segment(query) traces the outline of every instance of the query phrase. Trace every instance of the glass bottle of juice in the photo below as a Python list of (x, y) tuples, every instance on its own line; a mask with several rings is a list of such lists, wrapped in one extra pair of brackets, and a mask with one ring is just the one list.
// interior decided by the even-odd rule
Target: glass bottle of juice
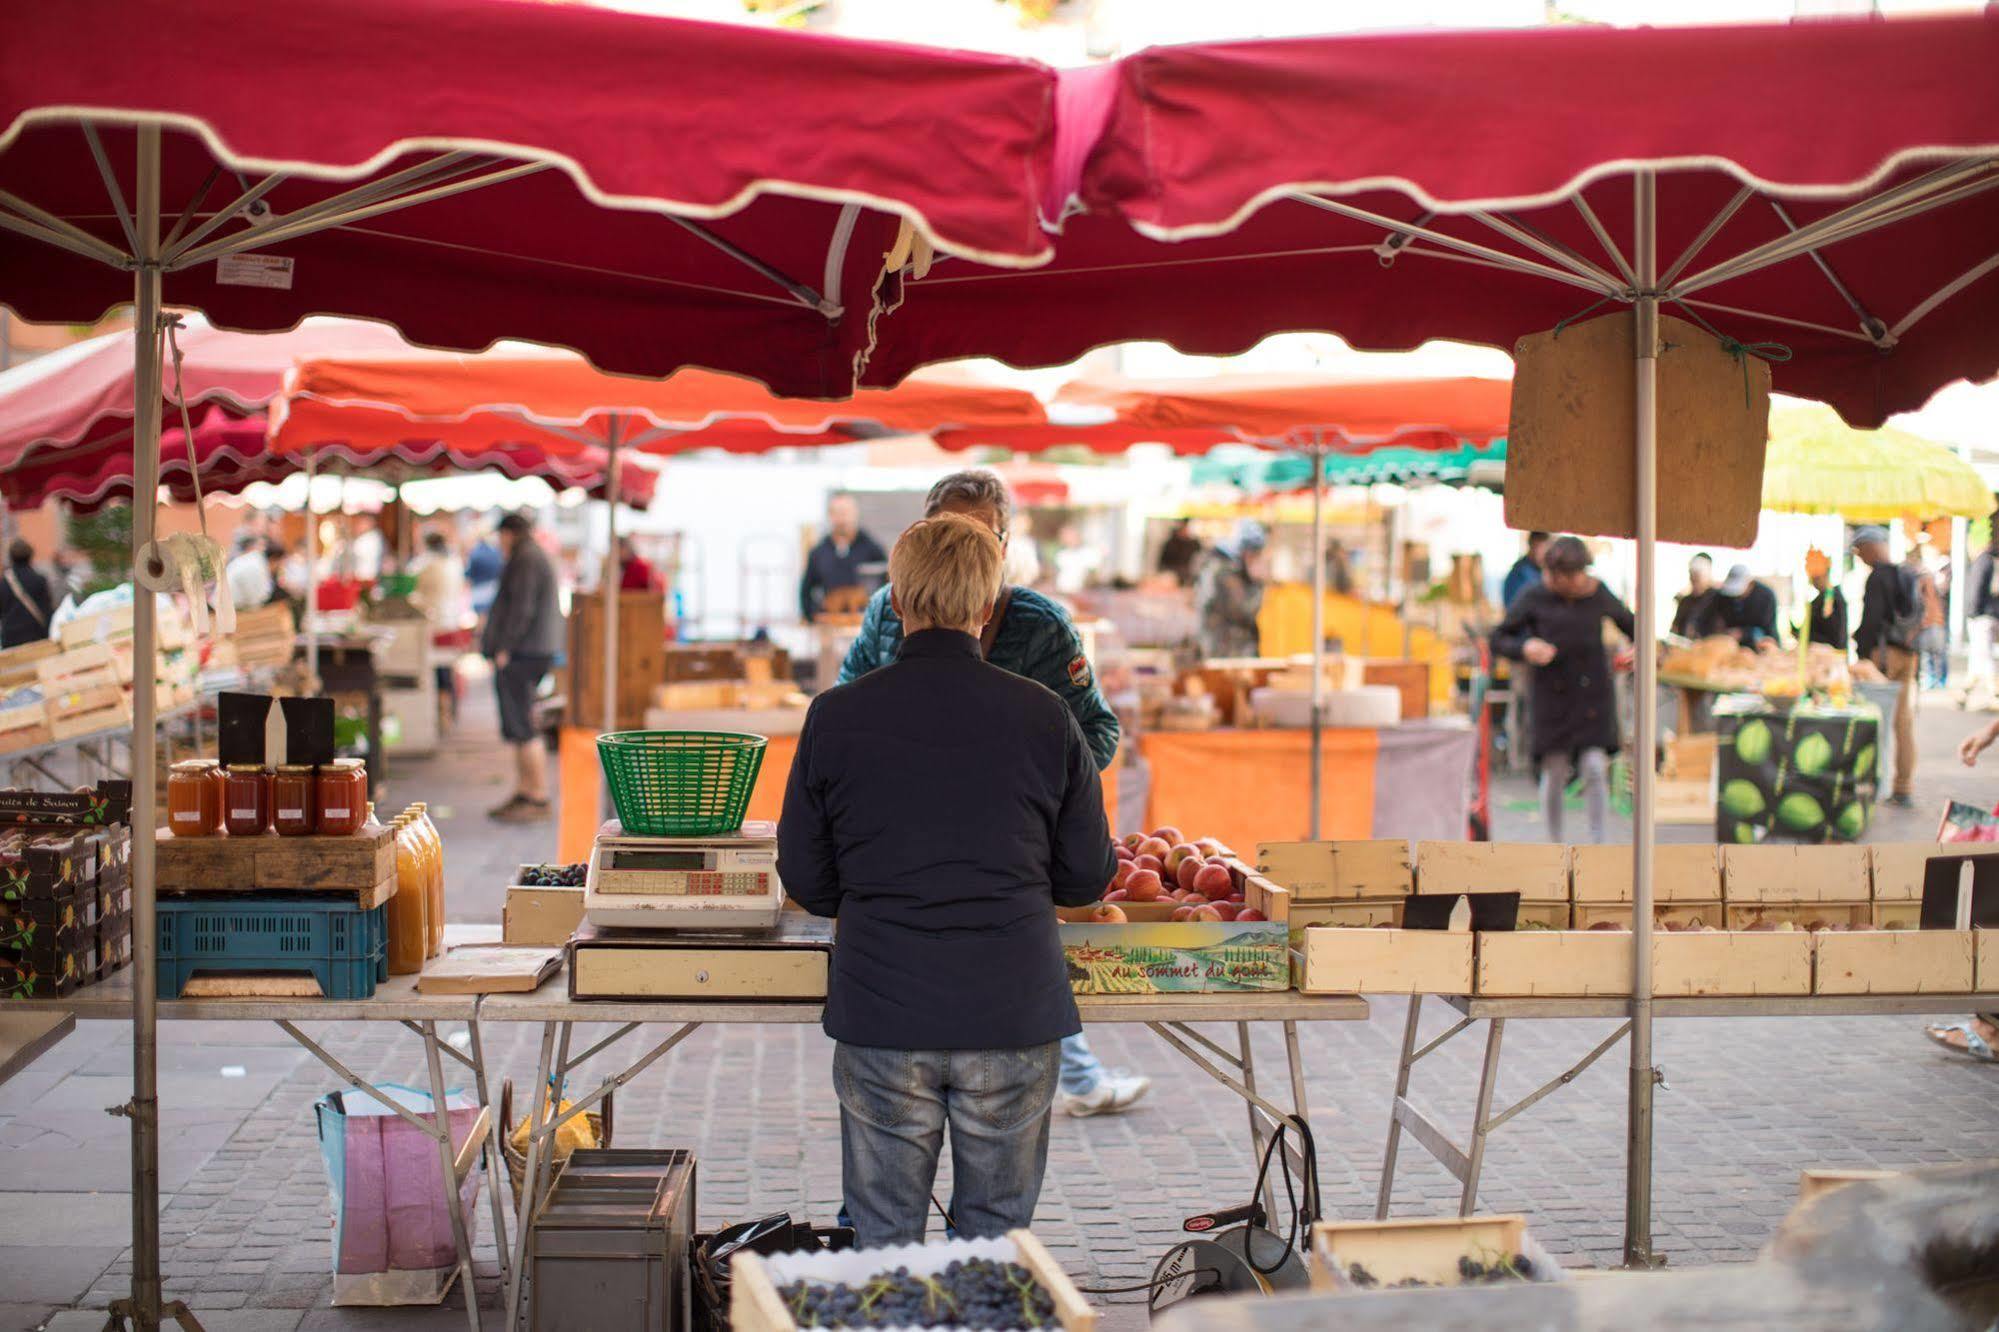
[(426, 803), (419, 802), (414, 807), (417, 812), (417, 824), (423, 835), (428, 852), (428, 869), (430, 953), (433, 957), (442, 953), (445, 918), (443, 855), (441, 835), (428, 815)]
[(398, 816), (394, 826), (397, 891), (387, 905), (388, 961), (390, 973), (400, 975), (420, 973), (428, 951), (428, 896), (423, 881), (422, 853), (416, 839), (413, 821), (408, 815)]

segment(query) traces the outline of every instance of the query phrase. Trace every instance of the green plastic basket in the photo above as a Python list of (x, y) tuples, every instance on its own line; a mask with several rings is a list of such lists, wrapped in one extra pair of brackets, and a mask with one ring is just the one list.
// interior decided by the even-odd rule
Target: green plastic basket
[(765, 736), (734, 732), (626, 731), (599, 736), (600, 760), (623, 831), (639, 836), (696, 836), (732, 833), (742, 825), (767, 746)]

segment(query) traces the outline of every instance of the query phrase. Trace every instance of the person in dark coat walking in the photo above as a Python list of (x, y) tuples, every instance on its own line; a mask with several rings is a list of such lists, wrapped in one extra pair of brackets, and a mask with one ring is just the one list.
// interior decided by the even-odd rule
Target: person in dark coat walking
[(1628, 640), (1636, 635), (1633, 614), (1591, 572), (1592, 556), (1580, 538), (1564, 536), (1551, 542), (1543, 556), (1543, 582), (1525, 590), (1508, 610), (1492, 641), (1495, 653), (1533, 665), (1531, 747), (1539, 772), (1544, 819), (1550, 840), (1562, 842), (1563, 802), (1569, 780), (1581, 773), (1591, 842), (1602, 842), (1606, 836), (1609, 798), (1609, 757), (1621, 748), (1611, 662), (1604, 640), (1603, 624), (1608, 619)]
[(801, 730), (778, 825), (778, 872), (791, 899), (813, 914), (839, 920), (822, 1026), (836, 1042), (832, 1079), (841, 1110), (844, 1195), (861, 1248), (922, 1242), (947, 1124), (954, 1161), (952, 1221), (963, 1238), (988, 1238), (1030, 1224), (1044, 1174), (1062, 1039), (1081, 1030), (1054, 911), (1098, 900), (1116, 868), (1094, 755), (1071, 709), (1052, 690), (982, 659), (980, 636), (1002, 588), (1002, 544), (985, 523), (952, 513), (912, 524), (890, 555), (891, 593), (905, 636), (895, 661), (816, 697)]
[(543, 821), (550, 817), (545, 756), (532, 720), (535, 694), (562, 649), (565, 631), (554, 567), (534, 538), (532, 521), (523, 513), (510, 513), (499, 523), (498, 538), (505, 557), (494, 598), (481, 635), (481, 652), (492, 661), (502, 737), (515, 750), (516, 792), (488, 814), (503, 822), (523, 823)]
[(33, 566), (34, 550), (26, 540), (17, 538), (9, 544), (6, 569), (0, 577), (0, 648), (10, 648), (49, 638), (49, 625), (55, 606), (48, 580)]

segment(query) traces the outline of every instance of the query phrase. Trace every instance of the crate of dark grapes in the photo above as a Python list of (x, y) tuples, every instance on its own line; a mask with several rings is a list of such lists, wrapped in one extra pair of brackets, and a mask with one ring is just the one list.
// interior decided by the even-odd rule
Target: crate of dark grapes
[(730, 1318), (734, 1332), (804, 1332), (809, 1329), (951, 1329), (966, 1332), (1093, 1332), (1096, 1315), (1039, 1241), (1027, 1231), (1017, 1230), (999, 1238), (837, 1252), (793, 1253), (766, 1257), (742, 1252), (733, 1258)]
[(1311, 1282), (1315, 1289), (1333, 1291), (1401, 1290), (1565, 1281), (1562, 1268), (1527, 1231), (1524, 1218), (1515, 1214), (1458, 1218), (1415, 1218), (1368, 1222), (1323, 1222), (1313, 1225), (1311, 1236)]

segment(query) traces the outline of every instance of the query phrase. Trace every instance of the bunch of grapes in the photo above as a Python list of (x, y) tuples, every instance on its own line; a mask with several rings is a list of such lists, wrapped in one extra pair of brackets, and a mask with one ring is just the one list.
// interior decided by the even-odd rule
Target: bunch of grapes
[(1015, 1332), (1052, 1326), (1056, 1320), (1053, 1300), (1026, 1269), (1016, 1264), (984, 1259), (953, 1262), (933, 1276), (915, 1276), (905, 1266), (877, 1276), (859, 1287), (798, 1281), (780, 1288), (780, 1295), (800, 1328), (845, 1328), (962, 1327), (990, 1332)]
[(551, 865), (543, 864), (522, 867), (519, 882), (525, 886), (542, 887), (583, 887), (586, 881), (587, 864)]

